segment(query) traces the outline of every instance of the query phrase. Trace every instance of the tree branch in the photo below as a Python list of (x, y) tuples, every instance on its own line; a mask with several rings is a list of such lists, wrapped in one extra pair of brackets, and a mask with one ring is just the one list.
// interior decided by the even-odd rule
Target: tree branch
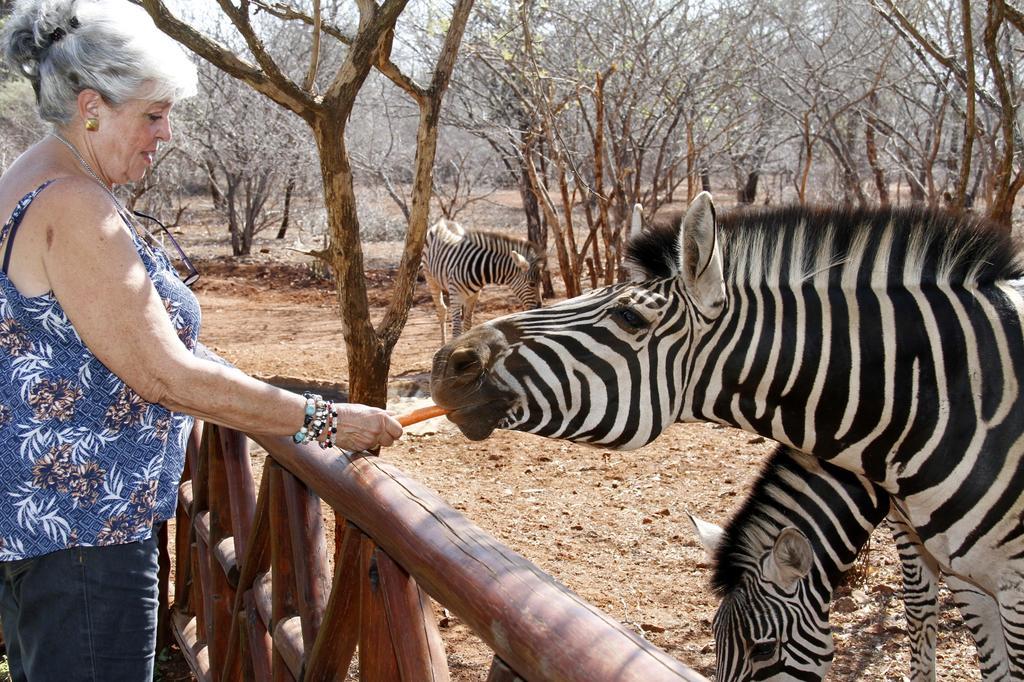
[[(386, 44), (386, 49), (380, 49), (376, 66), (379, 72), (417, 101), (427, 96), (426, 90), (401, 71), (399, 67), (389, 58), (390, 44)], [(299, 21), (310, 26), (316, 26), (315, 18), (278, 2), (272, 3), (267, 3), (260, 0), (253, 0), (254, 4), (269, 14), (283, 20), (290, 21)], [(354, 40), (339, 28), (331, 23), (323, 21), (321, 16), (319, 30), (347, 46), (352, 46)]]
[[(967, 89), (967, 73), (964, 67), (957, 63), (951, 55), (944, 54), (934, 42), (923, 35), (895, 5), (892, 0), (870, 0), (871, 7), (890, 24), (908, 43), (915, 44), (924, 50), (935, 60), (953, 74), (961, 88)], [(984, 88), (980, 88), (975, 84), (975, 89), (982, 101), (996, 111), (1001, 111), (1001, 104), (989, 93)], [(888, 9), (882, 7), (878, 2), (884, 2)]]
[(320, 0), (313, 0), (313, 10), (314, 14), (313, 19), (312, 44), (309, 68), (304, 82), (303, 89), (312, 95), (315, 86), (316, 76), (319, 64), (319, 58), (321, 39), (321, 29), (322, 21)]
[(239, 6), (235, 7), (230, 0), (217, 0), (218, 4), (222, 10), (231, 20), (233, 24), (243, 38), (259, 66), (271, 81), (283, 90), (288, 91), (301, 92), (300, 88), (285, 75), (267, 51), (262, 40), (257, 36), (252, 26), (249, 15), (249, 0), (240, 0)]
[(416, 169), (409, 226), (392, 296), (377, 331), (379, 337), (389, 348), (395, 345), (407, 320), (412, 300), (429, 218), (430, 200), (441, 104), (449, 83), (474, 0), (456, 0), (442, 49), (435, 64), (428, 97), (417, 100), (420, 110), (420, 123), (417, 135)]
[[(404, 9), (409, 0), (386, 0), (378, 7), (373, 0), (357, 0), (360, 15), (359, 26), (356, 37), (352, 43), (345, 60), (324, 95), (325, 102), (339, 102), (347, 91), (358, 88), (366, 76), (369, 66), (377, 63), (377, 57), (389, 30), (393, 30), (398, 17)], [(328, 103), (329, 109), (334, 107)]]
[(242, 59), (226, 47), (204, 35), (191, 26), (172, 15), (161, 0), (141, 0), (142, 5), (160, 29), (197, 55), (233, 77), (243, 81), (278, 104), (309, 120), (315, 104), (311, 97), (296, 87), (283, 87), (254, 65)]
[(1019, 32), (1024, 33), (1024, 13), (1012, 5), (1008, 1), (1003, 3), (1005, 15), (1005, 19), (1019, 31)]

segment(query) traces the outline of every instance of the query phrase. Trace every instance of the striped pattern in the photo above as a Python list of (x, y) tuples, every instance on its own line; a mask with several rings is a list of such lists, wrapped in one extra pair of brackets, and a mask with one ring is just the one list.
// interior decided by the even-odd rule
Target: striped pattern
[[(935, 561), (924, 548), (917, 534), (897, 512), (889, 516), (889, 522), (900, 558), (903, 573), (904, 599), (907, 616), (907, 635), (911, 649), (911, 681), (929, 681), (935, 679), (934, 660), (938, 626), (937, 612), (938, 568)], [(945, 575), (943, 579), (951, 593), (977, 648), (982, 680), (1010, 680), (1009, 661), (998, 606), (991, 596), (960, 577)]]
[(434, 301), (442, 332), (442, 344), (447, 340), (446, 327), (447, 307), (442, 294), (447, 293), (452, 313), (452, 338), (458, 337), (464, 328), (472, 327), (472, 316), (479, 293), (487, 284), (507, 285), (526, 309), (536, 309), (541, 305), (539, 287), (544, 260), (534, 243), (497, 233), (464, 229), (459, 224), (443, 219), (428, 229), (424, 248), (423, 259), (426, 279)]
[[(693, 520), (714, 564), (712, 586), (722, 600), (713, 623), (716, 644), (717, 680), (785, 679), (824, 680), (832, 661), (833, 643), (829, 621), (829, 605), (836, 587), (873, 531), (890, 510), (889, 495), (862, 477), (780, 445), (767, 462), (742, 506), (723, 530), (697, 519)], [(903, 569), (908, 638), (911, 650), (910, 681), (923, 682), (935, 679), (938, 573), (913, 532), (896, 514), (890, 518)], [(975, 626), (982, 661), (994, 660), (991, 642), (1000, 640), (1000, 628), (984, 622), (984, 614), (992, 611), (989, 604), (976, 601), (977, 591), (957, 580), (951, 586), (967, 622)], [(788, 573), (790, 580), (784, 580), (787, 568), (801, 563), (800, 559), (810, 560)], [(780, 540), (785, 528), (790, 539)], [(1005, 666), (1005, 657), (995, 662)]]
[(790, 208), (736, 214), (718, 223), (708, 195), (698, 196), (677, 228), (644, 232), (630, 243), (629, 254), (637, 278), (549, 308), (512, 315), (482, 326), (437, 352), (432, 387), (434, 398), (469, 437), (482, 438), (498, 427), (620, 448), (641, 447), (674, 421), (705, 420), (733, 425), (774, 439), (868, 478), (886, 491), (944, 573), (958, 577), (992, 599), (990, 618), (1001, 623), (1012, 677), (1024, 680), (1024, 407), (1019, 378), (1024, 376), (1024, 280), (1016, 243), (981, 222), (920, 210), (845, 211)]
[(880, 489), (854, 474), (782, 447), (771, 457), (741, 509), (728, 524), (714, 554), (713, 588), (723, 598), (713, 622), (716, 647), (718, 680), (786, 679), (823, 680), (829, 668), (834, 651), (829, 621), (829, 601), (844, 572), (851, 567), (861, 547), (889, 511), (889, 498)]

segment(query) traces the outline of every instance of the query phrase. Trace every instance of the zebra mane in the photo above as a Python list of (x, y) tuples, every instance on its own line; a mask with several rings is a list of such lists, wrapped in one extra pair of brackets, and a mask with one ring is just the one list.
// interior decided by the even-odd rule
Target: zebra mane
[[(807, 524), (803, 514), (793, 507), (793, 500), (805, 497), (808, 488), (814, 488), (818, 478), (824, 476), (836, 479), (850, 490), (856, 490), (861, 487), (856, 475), (780, 444), (766, 461), (742, 505), (725, 526), (723, 534), (714, 554), (714, 564), (711, 586), (716, 595), (723, 597), (739, 586), (746, 574), (764, 551), (771, 547), (783, 526), (790, 525), (800, 529), (808, 538), (817, 553), (821, 552), (817, 535)], [(879, 522), (889, 508), (888, 496), (873, 503), (879, 506)]]
[(740, 508), (723, 528), (723, 535), (714, 553), (714, 566), (711, 582), (712, 590), (720, 597), (725, 596), (740, 584), (752, 561), (757, 561), (753, 555), (757, 548), (751, 547), (751, 530), (761, 536), (759, 545), (769, 545), (769, 538), (760, 528), (760, 522), (765, 513), (770, 511), (764, 503), (769, 500), (769, 489), (779, 483), (789, 458), (789, 450), (781, 445), (776, 448), (763, 465), (759, 474)]
[(532, 262), (538, 259), (540, 255), (540, 249), (534, 242), (495, 231), (465, 228), (461, 228), (462, 238), (475, 245), (492, 250), (503, 251), (516, 251)]
[[(879, 262), (889, 282), (917, 281), (922, 283), (979, 284), (1024, 277), (1024, 265), (1019, 254), (1019, 244), (1008, 232), (992, 222), (966, 214), (917, 207), (864, 209), (836, 207), (793, 206), (775, 208), (734, 210), (720, 216), (719, 227), (727, 278), (745, 282), (812, 277), (834, 269), (841, 269), (846, 262), (877, 258), (876, 267), (863, 268), (858, 277), (865, 281), (877, 274)], [(641, 270), (647, 277), (666, 278), (678, 273), (679, 249), (678, 234), (681, 217), (671, 225), (655, 228), (635, 236), (627, 246), (627, 259), (632, 266)], [(803, 262), (792, 262), (801, 253)]]

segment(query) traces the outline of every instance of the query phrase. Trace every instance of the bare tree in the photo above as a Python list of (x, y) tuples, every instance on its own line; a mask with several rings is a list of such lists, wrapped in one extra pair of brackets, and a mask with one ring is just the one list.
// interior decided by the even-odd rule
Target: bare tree
[(481, 153), (483, 151), (475, 146), (476, 140), (468, 139), (462, 131), (454, 130), (449, 133), (447, 142), (439, 149), (434, 179), (433, 194), (442, 216), (452, 221), (470, 206), (488, 198), (494, 194), (500, 182), (494, 167), (485, 160)]
[(294, 185), (297, 173), (315, 164), (316, 152), (299, 120), (237, 80), (209, 65), (205, 65), (200, 71), (200, 96), (186, 105), (183, 118), (194, 134), (187, 136), (193, 151), (194, 163), (205, 171), (216, 209), (225, 215), (233, 255), (249, 255), (254, 237), (282, 217), (278, 204), (289, 178)]
[[(319, 0), (312, 2), (312, 14), (306, 15), (282, 5), (259, 2), (218, 0), (218, 6), (244, 41), (255, 64), (175, 17), (160, 0), (142, 0), (143, 5), (163, 30), (203, 58), (307, 121), (318, 149), (331, 242), (319, 254), (335, 273), (343, 334), (348, 352), (350, 389), (353, 400), (384, 406), (391, 353), (406, 322), (426, 230), (439, 111), (473, 0), (455, 0), (445, 40), (427, 85), (420, 85), (390, 59), (397, 22), (408, 0), (385, 0), (380, 4), (357, 0), (358, 19), (350, 33), (329, 25), (322, 13)], [(373, 68), (380, 70), (415, 100), (421, 111), (410, 224), (394, 290), (383, 320), (375, 327), (370, 319), (352, 171), (344, 132), (356, 97)], [(284, 21), (299, 21), (311, 27), (308, 69), (303, 73), (288, 75), (258, 35), (252, 17), (257, 8)], [(321, 41), (325, 33), (347, 46), (339, 66), (320, 91)]]
[[(1003, 0), (992, 0), (983, 4), (985, 14), (979, 22), (974, 15), (982, 11), (968, 0), (958, 2), (958, 13), (924, 2), (916, 4), (917, 14), (913, 15), (890, 0), (871, 0), (872, 6), (910, 47), (924, 69), (942, 73), (951, 87), (944, 97), (963, 120), (960, 164), (952, 200), (963, 207), (970, 201), (972, 193), (968, 188), (977, 140), (988, 146), (988, 170), (987, 213), (990, 218), (1009, 227), (1016, 197), (1024, 183), (1024, 172), (1018, 159), (1024, 144), (1017, 119), (1021, 86), (1016, 68), (1020, 47), (1012, 44), (1020, 38), (1019, 13)], [(979, 40), (977, 33), (979, 25), (982, 32)], [(942, 21), (935, 26), (936, 17)]]
[(715, 105), (729, 87), (719, 67), (728, 60), (728, 41), (718, 29), (729, 22), (714, 12), (700, 12), (686, 0), (664, 3), (650, 1), (638, 3), (574, 2), (527, 3), (488, 6), (485, 27), (468, 39), (474, 59), (456, 81), (461, 125), (483, 137), (500, 153), (511, 177), (522, 189), (528, 226), (544, 225), (550, 233), (566, 293), (578, 293), (584, 279), (592, 285), (614, 281), (620, 272), (623, 238), (635, 203), (642, 202), (650, 215), (682, 184), (696, 194), (713, 143), (736, 117), (736, 111)]

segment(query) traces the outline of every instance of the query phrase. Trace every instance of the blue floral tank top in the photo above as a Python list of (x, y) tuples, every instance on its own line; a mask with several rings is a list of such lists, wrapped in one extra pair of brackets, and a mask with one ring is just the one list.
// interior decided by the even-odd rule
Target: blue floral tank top
[[(10, 281), (4, 268), (0, 273), (0, 561), (23, 559), (71, 547), (122, 544), (150, 538), (153, 524), (174, 514), (186, 443), (193, 419), (147, 402), (104, 366), (85, 346), (52, 293), (24, 298)], [(145, 243), (123, 215), (141, 259), (183, 343), (194, 352), (201, 318), (197, 299), (180, 280), (165, 254)], [(0, 243), (17, 227), (34, 199), (52, 180), (23, 197), (0, 233)]]

